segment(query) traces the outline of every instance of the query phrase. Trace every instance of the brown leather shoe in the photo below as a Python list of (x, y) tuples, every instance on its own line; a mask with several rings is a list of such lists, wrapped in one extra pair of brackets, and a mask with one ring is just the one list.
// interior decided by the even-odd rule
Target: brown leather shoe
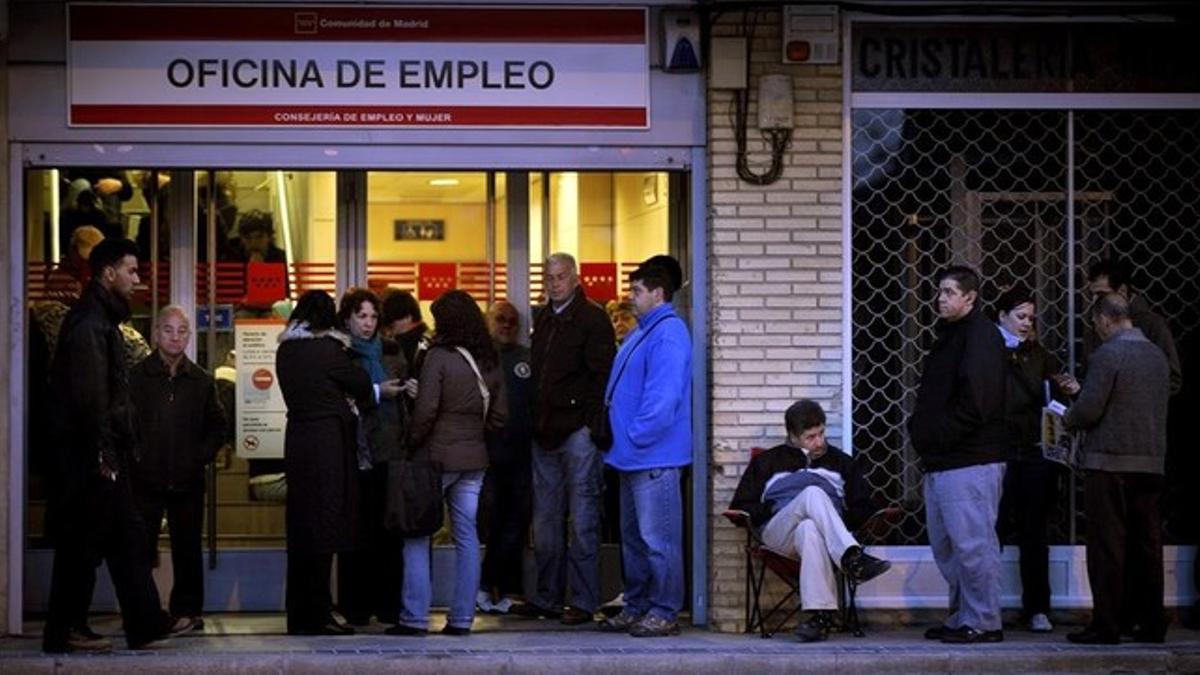
[(559, 620), (562, 625), (579, 625), (592, 622), (595, 614), (581, 609), (577, 607), (572, 606), (564, 610)]

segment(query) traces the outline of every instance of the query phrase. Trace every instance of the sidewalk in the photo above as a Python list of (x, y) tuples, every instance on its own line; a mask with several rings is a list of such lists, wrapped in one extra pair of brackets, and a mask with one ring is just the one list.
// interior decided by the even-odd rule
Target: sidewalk
[[(1125, 644), (1113, 647), (1079, 647), (1065, 641), (1065, 628), (1049, 636), (1010, 631), (1002, 644), (953, 647), (923, 640), (922, 629), (878, 629), (861, 638), (837, 633), (824, 643), (800, 644), (786, 634), (765, 641), (757, 636), (721, 634), (693, 628), (674, 638), (644, 639), (600, 633), (588, 628), (564, 628), (553, 622), (481, 616), (470, 637), (394, 637), (381, 634), (385, 626), (374, 624), (353, 637), (296, 637), (283, 635), (283, 617), (278, 615), (219, 615), (206, 618), (206, 630), (164, 641), (152, 649), (136, 652), (120, 650), (104, 655), (47, 656), (40, 653), (40, 624), (28, 624), (28, 637), (0, 639), (0, 672), (9, 673), (249, 673), (350, 673), (360, 675), (371, 672), (440, 673), (534, 673), (579, 675), (620, 672), (732, 675), (806, 671), (892, 673), (954, 672), (1055, 673), (1114, 672), (1179, 673), (1200, 671), (1200, 632), (1173, 630), (1165, 645)], [(117, 617), (94, 618), (92, 627), (108, 636), (118, 633)], [(438, 614), (431, 625), (438, 629), (444, 621)]]

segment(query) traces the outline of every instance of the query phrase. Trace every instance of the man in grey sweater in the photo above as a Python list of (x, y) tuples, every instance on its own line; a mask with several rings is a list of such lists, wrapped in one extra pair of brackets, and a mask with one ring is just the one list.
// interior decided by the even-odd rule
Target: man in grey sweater
[[(1092, 309), (1093, 325), (1103, 344), (1093, 353), (1083, 387), (1071, 379), (1063, 382), (1068, 392), (1079, 396), (1064, 416), (1067, 427), (1086, 430), (1081, 464), (1084, 471), (1085, 512), (1089, 526), (1087, 533), (1087, 564), (1093, 600), (1093, 617), (1088, 627), (1067, 636), (1072, 642), (1090, 644), (1117, 644), (1121, 617), (1129, 616), (1137, 627), (1133, 635), (1136, 642), (1163, 642), (1166, 626), (1163, 611), (1163, 572), (1160, 500), (1164, 483), (1167, 407), (1170, 389), (1169, 365), (1162, 351), (1131, 323), (1129, 301), (1116, 293), (1103, 296)], [(1131, 564), (1146, 572), (1135, 580), (1125, 580), (1123, 569)], [(1127, 583), (1137, 583), (1139, 588), (1123, 588)]]

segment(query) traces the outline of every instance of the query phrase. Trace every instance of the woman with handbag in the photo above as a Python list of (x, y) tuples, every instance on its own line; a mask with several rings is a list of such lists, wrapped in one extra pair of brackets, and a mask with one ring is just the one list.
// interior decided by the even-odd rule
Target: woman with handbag
[(337, 576), (339, 609), (351, 625), (367, 626), (373, 613), (380, 621), (393, 622), (398, 614), (401, 578), (398, 572), (402, 565), (402, 541), (384, 529), (383, 521), (387, 484), (388, 462), (402, 457), (401, 441), (408, 412), (398, 397), (399, 389), (388, 385), (391, 380), (403, 381), (407, 376), (407, 364), (398, 343), (381, 337), (378, 330), (381, 305), (379, 298), (368, 289), (352, 288), (343, 296), (338, 309), (338, 323), (350, 337), (350, 354), (353, 361), (370, 375), (372, 382), (381, 388), (381, 401), (377, 408), (360, 411), (357, 439), (359, 494), (358, 544), (353, 551), (339, 555)]
[[(276, 374), (287, 409), (284, 460), (287, 479), (286, 520), (288, 558), (286, 608), (289, 634), (320, 635), (346, 635), (355, 632), (333, 615), (329, 582), (333, 554), (353, 549), (358, 505), (357, 412), (375, 408), (379, 392), (366, 371), (353, 363), (347, 352), (351, 340), (337, 329), (334, 300), (322, 291), (310, 291), (301, 296), (280, 339), (276, 357)], [(399, 382), (384, 383), (398, 390)]]
[[(441, 467), (441, 495), (449, 507), (451, 532), (456, 550), (454, 593), (443, 635), (469, 635), (474, 617), (476, 592), (480, 581), (480, 547), (476, 525), (478, 502), (488, 458), (484, 432), (502, 429), (507, 413), (506, 398), (497, 353), (492, 343), (481, 310), (468, 293), (456, 289), (443, 294), (432, 306), (436, 335), (421, 369), (417, 399), (410, 427), (411, 451)], [(430, 539), (428, 535), (407, 537), (404, 546), (404, 579), (399, 623), (385, 631), (391, 635), (427, 635), (431, 597), (430, 562)]]

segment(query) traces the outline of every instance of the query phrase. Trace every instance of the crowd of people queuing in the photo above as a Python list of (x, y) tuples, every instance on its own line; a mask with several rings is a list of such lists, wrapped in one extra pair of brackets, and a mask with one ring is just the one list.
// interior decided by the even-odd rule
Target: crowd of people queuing
[[(522, 344), (519, 311), (502, 300), (483, 313), (469, 293), (451, 289), (431, 304), (436, 333), (426, 327), (418, 301), (408, 292), (350, 289), (338, 304), (322, 290), (301, 294), (279, 339), (275, 372), (288, 411), (285, 444), (287, 559), (286, 610), (290, 635), (348, 635), (377, 617), (392, 635), (427, 635), (431, 601), (430, 536), (389, 530), (385, 520), (394, 462), (419, 453), (437, 466), (455, 552), (454, 585), (444, 635), (469, 635), (477, 609), (580, 623), (593, 621), (600, 604), (599, 557), (604, 463), (618, 478), (625, 578), (624, 609), (600, 627), (651, 636), (678, 633), (677, 616), (684, 603), (681, 470), (691, 462), (690, 336), (670, 301), (683, 282), (677, 261), (656, 255), (631, 275), (632, 301), (613, 317), (584, 293), (573, 257), (557, 253), (547, 262), (548, 303), (535, 314), (532, 349)], [(112, 642), (89, 629), (87, 615), (99, 562), (108, 562), (130, 649), (202, 627), (204, 591), (200, 544), (206, 469), (229, 431), (216, 379), (186, 357), (192, 327), (181, 306), (164, 306), (153, 321), (154, 350), (130, 358), (123, 336), (137, 279), (139, 248), (133, 240), (99, 236), (81, 251), (91, 276), (55, 334), (50, 385), (59, 402), (49, 525), (56, 552), (44, 648), (48, 652), (107, 650)], [(151, 574), (163, 514), (168, 524), (175, 581), (165, 612)], [(538, 570), (536, 591), (525, 596), (523, 556), (531, 523)], [(614, 326), (631, 339), (620, 353)], [(337, 558), (337, 605), (330, 578)]]
[[(523, 346), (520, 311), (504, 300), (483, 311), (467, 292), (451, 289), (432, 303), (432, 333), (411, 293), (350, 289), (338, 304), (323, 290), (301, 295), (279, 339), (276, 369), (286, 406), (287, 632), (302, 635), (349, 635), (376, 617), (390, 635), (423, 636), (430, 631), (431, 539), (428, 533), (397, 532), (387, 526), (397, 462), (419, 455), (437, 467), (455, 553), (452, 596), (442, 634), (469, 636), (477, 610), (584, 625), (596, 622), (601, 603), (599, 551), (603, 521), (616, 519), (623, 586), (620, 609), (597, 622), (598, 629), (644, 637), (677, 635), (684, 596), (682, 476), (692, 461), (691, 335), (671, 302), (684, 283), (677, 260), (652, 256), (630, 275), (631, 297), (608, 310), (587, 297), (572, 256), (556, 252), (545, 261), (546, 304), (534, 311), (531, 347)], [(925, 477), (924, 500), (931, 550), (949, 589), (949, 614), (925, 636), (950, 643), (1000, 642), (1000, 534), (1012, 529), (1020, 546), (1023, 620), (1031, 631), (1051, 632), (1046, 528), (1064, 468), (1044, 457), (1039, 444), (1044, 406), (1063, 403), (1067, 427), (1086, 431), (1082, 455), (1089, 574), (1095, 605), (1092, 622), (1067, 637), (1080, 643), (1117, 643), (1122, 635), (1157, 643), (1165, 636), (1160, 515), (1168, 397), (1179, 386), (1178, 361), (1166, 324), (1129, 290), (1127, 270), (1110, 260), (1092, 269), (1086, 378), (1078, 382), (1037, 339), (1035, 295), (1017, 284), (1004, 290), (987, 318), (978, 274), (964, 266), (938, 274), (936, 339), (927, 356), (908, 430)], [(167, 305), (153, 318), (154, 351), (131, 360), (122, 330), (137, 277), (139, 248), (126, 238), (100, 238), (86, 255), (91, 277), (56, 331), (49, 386), (56, 399), (49, 532), (56, 549), (44, 649), (49, 652), (109, 649), (112, 643), (88, 628), (87, 613), (99, 562), (108, 562), (130, 649), (203, 626), (203, 580), (199, 554), (205, 471), (227, 434), (216, 380), (186, 356), (191, 327), (184, 309)], [(857, 463), (825, 440), (826, 414), (816, 402), (801, 399), (784, 416), (786, 441), (750, 461), (730, 506), (744, 513), (767, 547), (800, 559), (801, 641), (825, 640), (836, 623), (836, 568), (857, 584), (882, 576), (891, 564), (866, 553), (852, 532), (872, 511), (873, 497)], [(151, 575), (163, 513), (170, 531), (175, 583), (165, 612)], [(532, 529), (535, 583), (526, 592), (522, 558)], [(330, 579), (337, 558), (337, 605)]]

